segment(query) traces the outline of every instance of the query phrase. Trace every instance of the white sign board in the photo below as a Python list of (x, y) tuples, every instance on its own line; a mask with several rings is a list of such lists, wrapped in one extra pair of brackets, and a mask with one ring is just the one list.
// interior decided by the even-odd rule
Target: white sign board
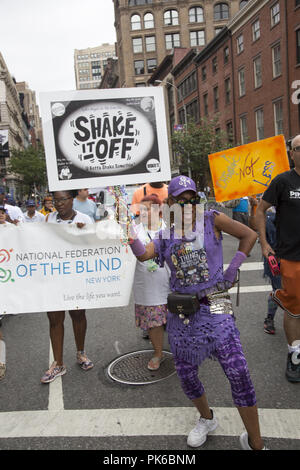
[(86, 225), (81, 229), (77, 228), (76, 224), (60, 224), (44, 223), (0, 225), (0, 314), (11, 314), (52, 311), (115, 307), (128, 305), (130, 297), (135, 268), (135, 259), (130, 248), (125, 246), (121, 242), (119, 225), (114, 221), (102, 221), (95, 224)]
[(52, 191), (131, 184), (159, 181), (167, 181), (171, 179), (170, 162), (164, 95), (162, 87), (140, 87), (102, 90), (82, 90), (78, 91), (41, 93), (40, 99), (49, 188)]

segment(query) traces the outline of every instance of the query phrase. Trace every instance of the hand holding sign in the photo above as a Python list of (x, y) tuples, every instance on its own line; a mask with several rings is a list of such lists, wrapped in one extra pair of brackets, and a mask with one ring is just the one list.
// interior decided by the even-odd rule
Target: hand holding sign
[(245, 196), (257, 194), (264, 192), (274, 177), (279, 174), (290, 169), (285, 144), (284, 137), (281, 135), (237, 147), (213, 154), (209, 155), (209, 161), (216, 201), (219, 202), (235, 199)]

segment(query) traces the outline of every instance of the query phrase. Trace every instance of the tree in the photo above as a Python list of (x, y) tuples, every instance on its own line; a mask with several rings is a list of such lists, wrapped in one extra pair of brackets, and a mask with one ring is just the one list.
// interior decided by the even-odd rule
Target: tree
[(218, 129), (218, 115), (214, 119), (210, 120), (203, 118), (197, 123), (191, 119), (188, 120), (187, 129), (175, 132), (172, 137), (172, 146), (173, 150), (179, 157), (179, 163), (181, 172), (188, 173), (188, 166), (191, 170), (193, 179), (199, 183), (202, 188), (210, 179), (210, 173), (208, 155), (225, 149), (231, 147), (227, 134), (223, 131)]
[(40, 188), (47, 184), (47, 177), (45, 155), (43, 146), (39, 145), (37, 148), (30, 146), (23, 150), (11, 149), (11, 156), (9, 160), (7, 169), (9, 173), (12, 173), (20, 177), (26, 193), (30, 194), (34, 192), (35, 188)]

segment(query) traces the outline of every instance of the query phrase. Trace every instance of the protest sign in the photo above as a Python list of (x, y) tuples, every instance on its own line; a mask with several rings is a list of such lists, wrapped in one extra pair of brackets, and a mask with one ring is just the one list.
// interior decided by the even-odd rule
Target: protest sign
[(252, 195), (263, 193), (267, 188), (274, 177), (279, 174), (290, 169), (284, 137), (283, 135), (277, 136), (222, 151), (209, 155), (209, 162), (216, 200), (218, 202), (226, 201)]
[(56, 224), (46, 223), (20, 224), (16, 226), (12, 224), (0, 225), (0, 314), (15, 314), (33, 312), (37, 312), (116, 307), (128, 305), (130, 297), (135, 267), (135, 258), (130, 249), (121, 243), (119, 225), (114, 221), (102, 221), (95, 224), (86, 225), (81, 229), (77, 228), (76, 224)]
[(161, 87), (139, 87), (134, 89), (129, 88), (102, 90), (87, 90), (64, 92), (41, 93), (41, 109), (49, 188), (51, 191), (142, 183), (157, 181), (166, 181), (171, 178), (169, 148), (164, 95)]

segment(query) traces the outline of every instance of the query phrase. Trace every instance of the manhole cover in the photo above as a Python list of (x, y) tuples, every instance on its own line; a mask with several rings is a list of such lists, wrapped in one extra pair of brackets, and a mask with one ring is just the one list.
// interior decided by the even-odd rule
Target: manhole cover
[(163, 360), (161, 363), (160, 368), (156, 371), (152, 371), (148, 370), (147, 365), (150, 360), (153, 356), (153, 350), (142, 350), (139, 351), (128, 353), (118, 358), (111, 362), (107, 369), (108, 376), (113, 380), (123, 384), (136, 385), (141, 385), (154, 383), (165, 379), (175, 373), (175, 370), (172, 353), (163, 350)]

